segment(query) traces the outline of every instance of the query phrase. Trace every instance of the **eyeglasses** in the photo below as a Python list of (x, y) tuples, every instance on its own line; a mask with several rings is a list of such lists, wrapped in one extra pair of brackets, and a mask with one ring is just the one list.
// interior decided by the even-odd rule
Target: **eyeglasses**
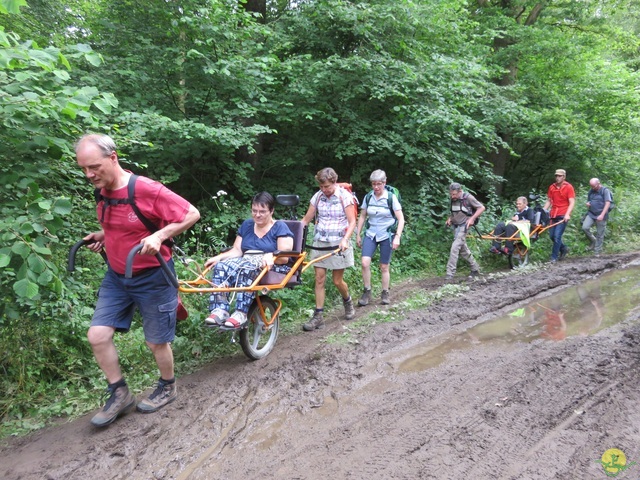
[(564, 175), (558, 174), (556, 174), (555, 177), (564, 177)]
[(371, 185), (375, 187), (376, 186), (381, 186), (385, 184), (385, 182), (375, 181), (370, 183), (372, 184)]
[(258, 210), (252, 209), (251, 212), (253, 216), (263, 216), (268, 214), (271, 212), (268, 210)]

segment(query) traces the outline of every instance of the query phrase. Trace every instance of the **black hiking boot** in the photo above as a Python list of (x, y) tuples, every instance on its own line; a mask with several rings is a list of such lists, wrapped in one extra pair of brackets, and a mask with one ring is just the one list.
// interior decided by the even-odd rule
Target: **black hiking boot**
[(560, 254), (558, 260), (562, 260), (565, 259), (569, 252), (568, 246), (564, 245), (561, 247)]

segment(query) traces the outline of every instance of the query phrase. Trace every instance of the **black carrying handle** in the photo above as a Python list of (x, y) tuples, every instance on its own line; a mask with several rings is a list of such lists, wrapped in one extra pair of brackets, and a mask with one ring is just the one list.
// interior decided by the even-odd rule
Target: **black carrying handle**
[[(78, 250), (83, 246), (92, 244), (97, 241), (93, 239), (91, 240), (85, 240), (83, 239), (74, 244), (70, 249), (68, 263), (67, 267), (67, 271), (71, 273), (75, 271), (75, 260)], [(100, 253), (104, 260), (107, 261), (107, 257), (103, 249)]]
[(324, 247), (314, 247), (313, 245), (305, 244), (304, 247), (312, 250), (321, 251), (331, 251), (335, 250), (341, 246), (339, 245), (330, 246)]
[(300, 255), (301, 253), (302, 252), (293, 250), (289, 251), (285, 251), (277, 250), (273, 252), (270, 253), (272, 253), (274, 257), (281, 256), (285, 256), (290, 255), (294, 256), (296, 255)]
[[(133, 277), (133, 264), (134, 258), (141, 250), (144, 246), (144, 244), (141, 244), (134, 246), (127, 256), (125, 271), (125, 278), (129, 279)], [(158, 252), (155, 256), (159, 262), (161, 267), (164, 271), (172, 284), (175, 288), (179, 288), (179, 284), (178, 280), (160, 253)]]

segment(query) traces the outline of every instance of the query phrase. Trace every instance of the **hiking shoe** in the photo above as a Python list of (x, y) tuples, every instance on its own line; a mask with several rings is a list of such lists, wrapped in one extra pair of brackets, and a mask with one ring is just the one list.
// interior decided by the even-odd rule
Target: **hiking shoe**
[(383, 305), (387, 305), (390, 304), (390, 295), (389, 290), (382, 290), (381, 298), (381, 302)]
[(355, 310), (353, 302), (350, 296), (347, 301), (343, 301), (345, 312), (345, 319), (348, 320), (352, 320), (355, 316)]
[(496, 254), (500, 254), (502, 252), (499, 249), (494, 246), (491, 246), (489, 250), (490, 253)]
[(454, 275), (451, 275), (447, 274), (445, 278), (445, 283), (454, 283)]
[(478, 278), (480, 276), (480, 272), (476, 270), (472, 270), (470, 273), (468, 278), (473, 280)]
[(323, 316), (323, 312), (319, 311), (316, 311), (313, 316), (308, 322), (304, 323), (302, 327), (304, 331), (312, 331), (316, 329), (322, 329), (325, 325)]
[(363, 293), (361, 297), (358, 302), (359, 307), (360, 306), (364, 306), (368, 305), (371, 299), (371, 290), (370, 288), (368, 289), (364, 289)]
[(215, 308), (205, 320), (205, 324), (210, 325), (221, 326), (225, 324), (225, 322), (229, 317), (229, 313), (223, 309), (219, 308)]
[(587, 247), (586, 248), (587, 251), (594, 251), (595, 249), (595, 242), (591, 242), (589, 246)]
[(568, 247), (564, 245), (561, 248), (559, 258), (557, 259), (562, 260), (568, 255), (569, 251)]
[(508, 248), (506, 246), (502, 248), (500, 252), (501, 253), (508, 256), (509, 254), (510, 256), (512, 252), (510, 252)]
[(230, 328), (241, 329), (247, 322), (247, 314), (243, 312), (237, 310), (225, 321), (224, 325)]
[(137, 408), (138, 411), (144, 413), (153, 413), (172, 402), (177, 398), (177, 387), (175, 381), (172, 383), (168, 383), (161, 378), (160, 377), (155, 389), (148, 398), (145, 399), (138, 403)]
[(123, 385), (114, 389), (108, 386), (105, 396), (109, 396), (105, 405), (102, 410), (91, 419), (91, 424), (97, 427), (103, 427), (108, 425), (117, 419), (118, 416), (126, 412), (135, 405), (135, 398), (130, 392), (127, 385)]

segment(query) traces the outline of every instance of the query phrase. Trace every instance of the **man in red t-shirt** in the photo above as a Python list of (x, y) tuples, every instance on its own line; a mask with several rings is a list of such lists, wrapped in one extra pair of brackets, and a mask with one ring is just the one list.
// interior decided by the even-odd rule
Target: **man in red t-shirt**
[[(110, 202), (105, 206), (103, 197), (98, 203), (97, 210), (102, 230), (88, 235), (83, 239), (93, 241), (88, 247), (97, 253), (105, 248), (108, 268), (99, 290), (97, 304), (87, 335), (97, 362), (107, 378), (109, 397), (103, 409), (91, 419), (91, 424), (100, 427), (106, 426), (135, 405), (135, 398), (129, 391), (121, 371), (117, 352), (113, 339), (115, 331), (129, 331), (135, 308), (139, 309), (143, 319), (143, 327), (146, 343), (153, 354), (160, 372), (160, 379), (154, 392), (136, 405), (139, 411), (147, 413), (154, 412), (177, 398), (171, 343), (175, 337), (176, 315), (178, 301), (176, 288), (169, 283), (155, 256), (159, 251), (172, 270), (171, 249), (162, 243), (190, 228), (200, 217), (198, 210), (186, 200), (157, 182), (140, 176), (135, 183), (135, 202), (141, 213), (159, 228), (155, 233), (150, 232), (136, 214), (130, 204)], [(77, 163), (96, 189), (100, 189), (101, 196), (111, 199), (128, 199), (128, 185), (131, 173), (120, 166), (114, 141), (108, 135), (90, 134), (82, 137), (75, 145)], [(133, 278), (127, 279), (124, 275), (127, 255), (136, 245), (143, 245), (133, 264)]]
[(558, 224), (549, 228), (549, 234), (553, 244), (551, 262), (553, 263), (564, 258), (568, 252), (568, 248), (561, 240), (575, 204), (575, 192), (573, 186), (566, 181), (566, 171), (563, 169), (557, 169), (555, 173), (555, 182), (549, 188), (547, 194), (547, 200), (543, 208), (547, 211), (551, 206), (550, 215), (551, 224)]

